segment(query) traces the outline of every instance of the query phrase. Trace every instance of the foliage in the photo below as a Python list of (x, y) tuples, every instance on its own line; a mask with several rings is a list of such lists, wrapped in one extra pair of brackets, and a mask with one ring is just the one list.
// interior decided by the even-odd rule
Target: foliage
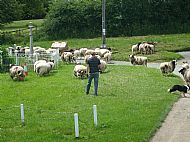
[[(107, 36), (111, 37), (114, 36), (127, 36), (140, 35), (157, 34), (180, 33), (185, 33), (190, 32), (189, 23), (190, 25), (190, 19), (189, 15), (190, 11), (190, 1), (186, 0), (132, 0), (110, 0), (106, 2), (106, 24)], [(59, 39), (65, 37), (69, 38), (72, 37), (84, 37), (88, 38), (94, 36), (92, 37), (97, 37), (101, 35), (101, 25), (102, 5), (101, 0), (69, 0), (64, 0), (62, 1), (58, 1), (53, 3), (47, 16), (47, 21), (44, 28), (46, 32), (51, 38), (55, 39)]]
[(26, 19), (24, 20), (31, 19), (40, 19), (45, 17), (47, 10), (48, 12), (48, 7), (51, 0), (31, 0), (33, 1), (27, 0), (17, 0), (19, 3), (21, 5), (23, 14), (22, 15), (22, 19)]
[(84, 0), (82, 1), (58, 1), (54, 3), (50, 9), (50, 10), (47, 17), (47, 22), (45, 22), (45, 33), (49, 35), (55, 39), (69, 37), (91, 37), (100, 33), (101, 29), (101, 4), (100, 0), (94, 1), (96, 0)]
[(12, 22), (12, 21), (20, 19), (21, 15), (20, 6), (16, 0), (1, 0), (0, 3), (0, 27), (4, 24)]
[[(113, 66), (109, 65), (106, 73), (100, 75), (99, 90), (99, 97), (93, 97), (93, 85), (91, 89), (90, 96), (85, 96), (85, 88), (87, 81), (86, 79), (83, 80), (77, 79), (73, 76), (73, 72), (74, 65), (66, 65), (60, 64), (57, 70), (52, 71), (49, 76), (43, 77), (38, 77), (34, 72), (30, 71), (28, 76), (24, 82), (16, 82), (11, 79), (8, 74), (0, 74), (0, 110), (1, 114), (0, 121), (0, 135), (2, 141), (18, 141), (22, 142), (31, 141), (40, 141), (42, 140), (47, 142), (60, 141), (65, 141), (67, 142), (76, 141), (74, 130), (74, 121), (73, 116), (76, 111), (79, 115), (79, 124), (80, 138), (76, 140), (80, 142), (85, 141), (91, 142), (122, 141), (133, 142), (148, 141), (151, 136), (160, 125), (161, 121), (163, 121), (171, 107), (173, 103), (177, 100), (179, 93), (169, 95), (167, 89), (174, 84), (182, 83), (181, 79), (175, 75), (168, 77), (161, 75), (160, 71), (156, 69), (151, 69), (143, 67), (121, 66)], [(97, 104), (98, 120), (98, 126), (96, 129), (93, 125), (92, 105)], [(21, 127), (20, 112), (20, 104), (24, 103), (25, 119), (25, 126)]]

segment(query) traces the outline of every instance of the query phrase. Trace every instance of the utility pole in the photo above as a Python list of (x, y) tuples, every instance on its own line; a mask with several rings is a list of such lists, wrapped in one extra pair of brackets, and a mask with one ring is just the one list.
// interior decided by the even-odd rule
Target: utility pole
[(31, 21), (29, 24), (30, 34), (29, 32), (30, 40), (30, 57), (32, 57), (33, 53), (33, 39), (32, 30), (33, 26)]
[(106, 3), (106, 0), (102, 0), (102, 43), (101, 48), (106, 48), (106, 34), (105, 21), (105, 15), (106, 5), (105, 7)]

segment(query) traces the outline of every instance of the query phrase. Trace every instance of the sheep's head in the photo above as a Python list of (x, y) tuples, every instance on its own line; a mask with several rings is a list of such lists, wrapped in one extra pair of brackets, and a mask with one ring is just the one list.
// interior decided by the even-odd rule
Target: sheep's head
[(135, 58), (133, 54), (131, 55), (129, 55), (129, 60), (133, 63), (135, 60)]

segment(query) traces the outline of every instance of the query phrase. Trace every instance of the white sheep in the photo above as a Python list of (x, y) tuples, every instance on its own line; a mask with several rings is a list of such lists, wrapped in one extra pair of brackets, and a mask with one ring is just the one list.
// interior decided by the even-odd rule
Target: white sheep
[(164, 62), (160, 64), (160, 68), (159, 66), (161, 73), (162, 71), (162, 74), (172, 73), (175, 69), (177, 62), (176, 64), (176, 60), (173, 60), (169, 62)]
[(62, 61), (71, 62), (75, 62), (75, 59), (73, 54), (71, 53), (73, 52), (63, 52), (61, 56)]
[(76, 77), (84, 78), (86, 76), (87, 78), (87, 67), (83, 65), (76, 65), (74, 68), (73, 72)]
[(112, 54), (112, 52), (107, 52), (106, 55), (105, 53), (103, 58), (107, 63), (111, 60)]
[(111, 51), (109, 50), (105, 48), (106, 49), (103, 48), (101, 49), (100, 50), (100, 56), (103, 57), (104, 57), (105, 54)]
[(74, 58), (78, 59), (76, 58), (80, 57), (80, 51), (79, 50), (75, 50), (73, 54), (74, 54)]
[(37, 64), (42, 63), (47, 63), (47, 60), (39, 60), (35, 62), (34, 65), (34, 72), (36, 72), (36, 68)]
[(54, 63), (53, 62), (49, 62), (43, 63), (45, 62), (41, 62), (37, 64), (36, 67), (36, 71), (37, 75), (42, 76), (48, 74), (49, 74), (49, 72), (53, 69), (54, 65)]
[(12, 68), (9, 69), (9, 73), (11, 78), (16, 81), (16, 80), (19, 81), (23, 81), (25, 77), (25, 73), (23, 67), (14, 65), (10, 67)]
[(131, 50), (132, 48), (132, 54), (137, 54), (139, 50), (139, 46), (141, 43), (140, 41), (138, 44), (132, 45)]
[(190, 69), (184, 68), (183, 68), (178, 72), (182, 74), (184, 79), (188, 86), (189, 84), (190, 86)]
[(101, 65), (100, 63), (99, 69), (100, 73), (105, 72), (106, 68), (107, 68), (107, 64), (104, 60), (100, 60)]
[(182, 65), (182, 69), (183, 68), (189, 69), (190, 68), (188, 62), (186, 61), (184, 61)]
[(95, 51), (91, 49), (87, 49), (89, 50), (86, 50), (85, 55), (90, 55), (95, 52)]
[(80, 56), (83, 57), (85, 56), (85, 52), (89, 49), (85, 48), (83, 48), (79, 49), (80, 52)]
[(146, 58), (148, 57), (139, 56), (135, 56), (132, 54), (133, 55), (129, 55), (129, 59), (132, 65), (142, 65), (147, 66), (148, 59)]

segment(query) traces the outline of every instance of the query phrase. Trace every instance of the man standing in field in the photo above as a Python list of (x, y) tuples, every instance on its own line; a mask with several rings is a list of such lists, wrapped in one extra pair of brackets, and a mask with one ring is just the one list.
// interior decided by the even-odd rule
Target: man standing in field
[(88, 95), (90, 90), (92, 79), (94, 79), (94, 95), (97, 96), (98, 94), (97, 95), (98, 90), (98, 86), (99, 74), (99, 70), (100, 64), (101, 64), (99, 59), (95, 56), (96, 54), (94, 51), (92, 54), (92, 57), (89, 58), (87, 62), (87, 73), (89, 74), (88, 78), (88, 82), (86, 88), (86, 95)]

